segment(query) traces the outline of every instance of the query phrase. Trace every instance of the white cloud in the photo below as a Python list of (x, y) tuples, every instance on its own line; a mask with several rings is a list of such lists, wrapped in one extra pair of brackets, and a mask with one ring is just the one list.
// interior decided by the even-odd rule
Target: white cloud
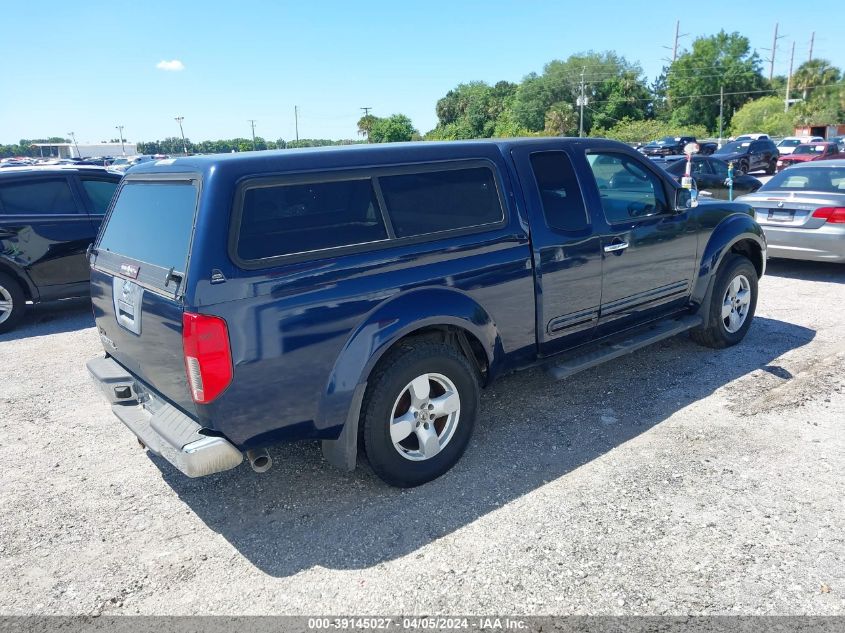
[(159, 62), (156, 66), (156, 68), (166, 71), (181, 71), (185, 69), (184, 65), (181, 61), (177, 59), (171, 60), (163, 60)]

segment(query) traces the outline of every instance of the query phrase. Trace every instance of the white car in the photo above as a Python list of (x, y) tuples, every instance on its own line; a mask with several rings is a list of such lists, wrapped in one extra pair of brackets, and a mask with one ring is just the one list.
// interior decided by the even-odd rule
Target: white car
[(112, 171), (126, 172), (131, 167), (142, 162), (153, 160), (153, 156), (141, 155), (136, 155), (136, 156), (116, 158), (109, 167)]
[(769, 140), (769, 135), (762, 133), (754, 133), (750, 134), (746, 134), (738, 136), (733, 141), (746, 141), (765, 140)]
[(822, 142), (825, 140), (821, 137), (817, 136), (790, 136), (782, 139), (777, 145), (778, 151), (780, 155), (785, 155), (792, 154), (796, 147), (802, 144)]

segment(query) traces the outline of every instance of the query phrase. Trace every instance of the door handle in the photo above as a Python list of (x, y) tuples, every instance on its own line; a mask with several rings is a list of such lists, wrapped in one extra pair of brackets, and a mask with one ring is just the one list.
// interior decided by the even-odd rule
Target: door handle
[(604, 252), (607, 253), (618, 252), (628, 248), (630, 244), (627, 242), (616, 242), (609, 245), (604, 246)]

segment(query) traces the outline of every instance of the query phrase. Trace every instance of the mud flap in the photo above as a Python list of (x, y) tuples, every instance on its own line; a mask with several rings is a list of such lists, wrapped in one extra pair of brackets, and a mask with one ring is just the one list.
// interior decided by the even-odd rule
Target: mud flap
[(367, 383), (363, 383), (356, 388), (349, 409), (346, 420), (340, 435), (336, 440), (322, 440), (321, 446), (323, 455), (327, 462), (339, 469), (352, 472), (356, 467), (357, 459), (358, 429), (361, 406)]

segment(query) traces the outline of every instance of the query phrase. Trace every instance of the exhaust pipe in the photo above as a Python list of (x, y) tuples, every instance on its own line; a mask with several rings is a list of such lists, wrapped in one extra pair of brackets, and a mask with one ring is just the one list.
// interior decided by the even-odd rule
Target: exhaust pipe
[(262, 449), (247, 450), (246, 456), (249, 461), (252, 468), (256, 473), (263, 473), (269, 470), (272, 465), (272, 460), (267, 450), (262, 448)]

